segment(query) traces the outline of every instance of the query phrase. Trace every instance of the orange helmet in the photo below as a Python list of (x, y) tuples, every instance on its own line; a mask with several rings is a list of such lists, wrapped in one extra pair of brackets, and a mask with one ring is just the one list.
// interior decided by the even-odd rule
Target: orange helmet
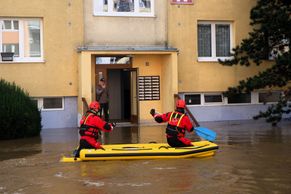
[(176, 107), (179, 108), (185, 108), (185, 101), (180, 99), (176, 101)]
[(94, 101), (90, 103), (89, 108), (92, 110), (98, 111), (100, 108), (100, 104), (96, 101)]

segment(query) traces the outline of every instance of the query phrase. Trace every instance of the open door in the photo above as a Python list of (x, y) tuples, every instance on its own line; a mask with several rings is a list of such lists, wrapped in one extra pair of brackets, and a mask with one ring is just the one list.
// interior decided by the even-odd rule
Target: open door
[(107, 69), (108, 76), (109, 102), (109, 116), (111, 121), (122, 122), (138, 123), (138, 111), (137, 88), (137, 69), (125, 68), (123, 69)]

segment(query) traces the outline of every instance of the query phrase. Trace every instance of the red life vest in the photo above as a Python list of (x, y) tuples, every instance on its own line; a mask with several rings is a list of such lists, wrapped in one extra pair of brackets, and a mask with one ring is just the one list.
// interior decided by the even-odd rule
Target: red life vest
[(180, 128), (180, 124), (182, 120), (185, 115), (186, 114), (184, 114), (177, 112), (172, 112), (170, 116), (166, 130), (166, 133), (171, 136), (180, 136), (180, 134), (183, 135), (185, 134), (185, 129), (181, 127)]
[(92, 137), (96, 139), (98, 138), (100, 131), (98, 127), (87, 124), (87, 122), (88, 118), (94, 116), (92, 117), (96, 116), (95, 114), (89, 111), (89, 112), (86, 113), (82, 118), (80, 122), (81, 125), (79, 129), (79, 134), (82, 136), (88, 136)]

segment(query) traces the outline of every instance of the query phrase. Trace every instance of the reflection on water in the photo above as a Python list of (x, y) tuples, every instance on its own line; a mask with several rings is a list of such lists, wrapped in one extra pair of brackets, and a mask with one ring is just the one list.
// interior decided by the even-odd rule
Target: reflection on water
[[(275, 128), (262, 122), (250, 121), (234, 121), (230, 122), (221, 122), (203, 123), (204, 126), (216, 131), (218, 135), (216, 142), (220, 147), (215, 157), (200, 159), (178, 159), (156, 160), (110, 161), (83, 162), (77, 163), (59, 163), (60, 155), (70, 155), (72, 151), (78, 144), (78, 129), (47, 129), (42, 131), (41, 137), (8, 141), (0, 141), (0, 193), (125, 193), (232, 193), (290, 193), (291, 187), (291, 124), (286, 122)], [(152, 126), (120, 127), (115, 128), (113, 132), (103, 134), (101, 140), (104, 144), (123, 143), (145, 143), (153, 141), (158, 142), (166, 142), (164, 133), (165, 125)], [(194, 141), (199, 138), (194, 135), (187, 136)]]
[(40, 153), (41, 151), (41, 141), (40, 137), (35, 137), (33, 138), (24, 139), (10, 140), (6, 140), (0, 141), (0, 161), (9, 159), (14, 158), (21, 158)]

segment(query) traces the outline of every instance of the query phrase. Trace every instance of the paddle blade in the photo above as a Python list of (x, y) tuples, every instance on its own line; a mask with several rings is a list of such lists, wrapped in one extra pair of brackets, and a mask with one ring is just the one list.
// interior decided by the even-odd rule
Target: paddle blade
[(216, 139), (216, 133), (213, 131), (207, 128), (203, 127), (196, 127), (195, 130), (197, 135), (202, 138), (212, 142)]

